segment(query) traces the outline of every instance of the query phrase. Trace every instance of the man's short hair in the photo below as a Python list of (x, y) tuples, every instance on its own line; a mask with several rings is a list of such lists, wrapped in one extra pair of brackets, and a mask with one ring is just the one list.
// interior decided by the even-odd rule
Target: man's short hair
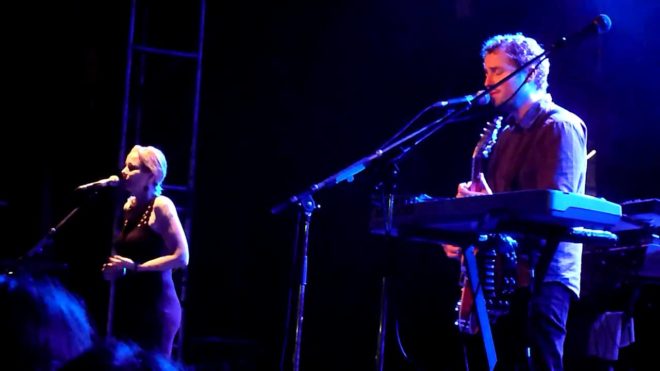
[[(544, 50), (535, 39), (525, 36), (520, 32), (515, 34), (505, 34), (493, 36), (486, 40), (483, 44), (481, 51), (481, 57), (484, 58), (488, 54), (498, 50), (503, 51), (517, 67), (521, 66), (544, 52)], [(547, 91), (548, 85), (547, 78), (549, 73), (550, 63), (546, 58), (539, 64), (534, 64), (528, 67), (527, 72), (531, 71), (531, 69), (535, 69), (534, 81), (537, 87), (544, 92)]]

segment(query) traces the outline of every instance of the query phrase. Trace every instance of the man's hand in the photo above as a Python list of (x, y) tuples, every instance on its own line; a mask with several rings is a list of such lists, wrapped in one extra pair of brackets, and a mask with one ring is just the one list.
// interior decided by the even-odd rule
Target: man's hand
[(447, 257), (451, 259), (459, 260), (461, 256), (462, 252), (462, 251), (461, 247), (455, 245), (443, 243), (442, 246)]
[(470, 181), (471, 182), (460, 183), (458, 186), (456, 198), (484, 195), (489, 195), (493, 193), (486, 181), (483, 173), (479, 173), (478, 179), (474, 182)]

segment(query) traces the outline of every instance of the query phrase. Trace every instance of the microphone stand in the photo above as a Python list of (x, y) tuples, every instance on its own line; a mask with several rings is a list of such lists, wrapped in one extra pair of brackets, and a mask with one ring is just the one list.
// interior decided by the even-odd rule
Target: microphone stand
[[(391, 278), (394, 271), (394, 260), (395, 248), (393, 238), (394, 231), (393, 224), (395, 197), (395, 191), (397, 187), (396, 181), (399, 173), (398, 161), (391, 161), (387, 164), (384, 176), (384, 181), (377, 185), (376, 189), (381, 191), (381, 208), (384, 204), (384, 217), (385, 255), (386, 253), (384, 270), (381, 280), (381, 295), (379, 305), (379, 316), (378, 331), (376, 353), (374, 358), (377, 370), (382, 370), (384, 366), (387, 335), (388, 330), (391, 324), (390, 315)], [(405, 352), (401, 349), (405, 357)]]
[[(294, 247), (294, 257), (301, 249), (301, 253), (298, 258), (300, 266), (296, 310), (296, 322), (294, 346), (292, 358), (293, 371), (300, 371), (300, 365), (305, 299), (308, 269), (309, 239), (311, 223), (314, 210), (318, 208), (312, 195), (324, 189), (332, 187), (345, 181), (352, 182), (355, 176), (371, 166), (373, 162), (383, 158), (395, 149), (400, 147), (401, 153), (390, 161), (394, 163), (400, 160), (415, 146), (448, 123), (459, 121), (461, 119), (451, 119), (466, 111), (473, 105), (467, 101), (462, 109), (451, 111), (442, 117), (407, 135), (393, 142), (394, 138), (388, 142), (390, 144), (359, 160), (340, 171), (309, 187), (304, 191), (292, 196), (287, 200), (278, 204), (271, 208), (271, 214), (278, 214), (295, 205), (304, 218), (298, 218), (297, 234), (302, 232), (302, 236), (296, 235)], [(381, 303), (381, 309), (377, 358), (379, 370), (382, 370), (387, 318), (387, 278), (384, 276)], [(390, 219), (389, 225), (391, 225), (393, 202), (393, 196), (389, 189), (390, 195), (388, 199)], [(302, 240), (302, 246), (298, 246), (298, 240)], [(392, 165), (395, 170), (396, 165)]]
[[(61, 220), (53, 227), (51, 227), (45, 235), (29, 250), (22, 256), (16, 259), (16, 265), (14, 269), (21, 269), (23, 264), (30, 262), (30, 264), (35, 263), (30, 259), (34, 259), (39, 256), (43, 256), (47, 250), (54, 242), (54, 238), (58, 231), (71, 219), (78, 213), (82, 206), (76, 206)], [(55, 268), (59, 270), (63, 270), (68, 268), (68, 264), (64, 263), (58, 264), (46, 264), (45, 267)], [(93, 196), (97, 195), (97, 192), (92, 192)]]
[(30, 258), (43, 254), (45, 248), (52, 245), (54, 236), (61, 227), (79, 211), (80, 207), (78, 206), (71, 211), (54, 227), (50, 228), (46, 235), (42, 237), (43, 238), (25, 254), (25, 257)]
[(62, 226), (77, 213), (80, 207), (76, 207), (65, 216), (55, 227), (51, 227), (45, 235), (29, 250), (23, 255), (17, 258), (13, 263), (9, 263), (7, 267), (11, 272), (16, 271), (23, 273), (24, 268), (27, 266), (27, 270), (31, 273), (35, 271), (56, 270), (64, 270), (68, 268), (68, 264), (64, 263), (55, 264), (51, 262), (52, 263), (37, 262), (33, 260), (38, 256), (43, 255), (46, 250), (53, 244), (55, 235)]

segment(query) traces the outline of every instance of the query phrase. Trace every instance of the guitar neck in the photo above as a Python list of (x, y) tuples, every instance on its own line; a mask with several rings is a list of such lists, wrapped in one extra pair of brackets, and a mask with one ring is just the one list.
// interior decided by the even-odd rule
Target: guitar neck
[[(479, 174), (483, 172), (481, 158), (478, 156), (473, 156), (471, 166), (471, 184), (473, 185), (479, 182)], [(470, 189), (474, 191), (476, 189)]]
[[(484, 129), (480, 139), (474, 150), (472, 155), (471, 174), (471, 181), (473, 185), (479, 182), (479, 176), (483, 171), (483, 161), (488, 157), (497, 138), (503, 117), (499, 116), (493, 120), (493, 123), (488, 122)], [(476, 191), (475, 187), (472, 185), (471, 190)]]

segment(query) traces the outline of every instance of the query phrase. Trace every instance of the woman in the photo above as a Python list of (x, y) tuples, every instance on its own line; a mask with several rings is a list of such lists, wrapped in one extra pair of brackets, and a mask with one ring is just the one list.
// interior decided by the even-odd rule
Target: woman
[(112, 329), (114, 337), (134, 341), (145, 349), (159, 351), (170, 357), (175, 336), (181, 321), (181, 307), (172, 278), (172, 270), (187, 266), (189, 257), (187, 240), (174, 204), (168, 197), (161, 195), (163, 181), (167, 171), (167, 163), (164, 155), (159, 149), (150, 146), (146, 147), (135, 145), (127, 156), (125, 166), (121, 172), (121, 186), (131, 194), (124, 206), (124, 219), (122, 229), (115, 243), (114, 253), (103, 266), (103, 272), (106, 279), (115, 281), (114, 310), (112, 320)]

